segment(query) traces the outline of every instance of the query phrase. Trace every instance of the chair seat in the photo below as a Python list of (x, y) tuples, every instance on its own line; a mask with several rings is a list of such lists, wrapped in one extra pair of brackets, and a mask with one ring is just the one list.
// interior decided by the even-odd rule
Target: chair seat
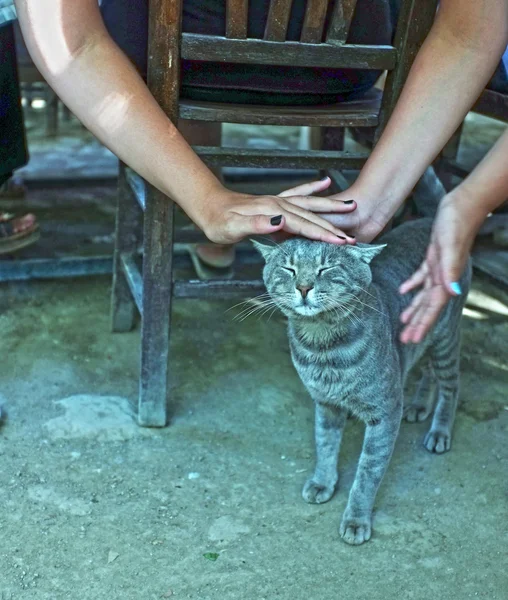
[(382, 92), (374, 87), (360, 99), (353, 100), (331, 105), (305, 106), (269, 106), (221, 103), (180, 100), (179, 109), (179, 115), (181, 119), (234, 123), (267, 125), (342, 127), (367, 127), (376, 126), (379, 122), (379, 115)]
[(485, 89), (472, 109), (473, 111), (488, 117), (502, 121), (508, 122), (508, 95), (491, 90)]

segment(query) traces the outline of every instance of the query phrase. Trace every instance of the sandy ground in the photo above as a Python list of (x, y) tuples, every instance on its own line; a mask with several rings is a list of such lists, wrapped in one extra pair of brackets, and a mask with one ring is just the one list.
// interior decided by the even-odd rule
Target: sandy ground
[(163, 430), (139, 429), (132, 418), (137, 394), (139, 332), (109, 334), (109, 278), (86, 280), (4, 286), (0, 302), (1, 347), (0, 398), (8, 417), (0, 433), (0, 600), (59, 600), (244, 599), (422, 599), (507, 598), (508, 496), (508, 296), (487, 281), (476, 279), (464, 322), (463, 386), (452, 451), (444, 456), (430, 455), (421, 444), (428, 424), (403, 424), (391, 466), (377, 498), (373, 540), (360, 547), (350, 547), (339, 539), (338, 526), (355, 470), (363, 433), (360, 423), (349, 422), (341, 456), (341, 488), (329, 503), (319, 506), (304, 504), (299, 492), (313, 465), (313, 408), (291, 365), (283, 319), (234, 321), (227, 302), (176, 301), (173, 346), (172, 424)]

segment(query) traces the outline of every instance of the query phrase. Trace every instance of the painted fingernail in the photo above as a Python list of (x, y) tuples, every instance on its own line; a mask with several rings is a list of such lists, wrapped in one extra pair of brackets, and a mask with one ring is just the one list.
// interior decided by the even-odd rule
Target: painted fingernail
[(279, 226), (282, 220), (282, 215), (278, 215), (280, 216), (271, 217), (270, 222), (272, 226)]
[(460, 284), (457, 282), (452, 282), (450, 285), (451, 290), (455, 293), (455, 294), (460, 295), (462, 294), (462, 290)]
[(355, 201), (353, 199), (344, 201), (342, 202), (347, 205), (350, 205)]
[(324, 177), (319, 180), (322, 182), (323, 182), (327, 180), (328, 180), (329, 177), (327, 176)]
[(346, 240), (346, 237), (338, 235), (337, 236), (337, 237), (343, 240)]

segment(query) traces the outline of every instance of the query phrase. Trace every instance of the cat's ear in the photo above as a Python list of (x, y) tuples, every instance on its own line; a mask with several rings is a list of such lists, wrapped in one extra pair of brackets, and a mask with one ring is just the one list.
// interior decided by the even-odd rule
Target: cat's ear
[(276, 249), (278, 247), (275, 245), (270, 245), (261, 243), (253, 239), (250, 239), (253, 245), (263, 257), (266, 262)]
[(355, 252), (356, 255), (363, 261), (369, 265), (375, 257), (379, 255), (386, 246), (386, 244), (367, 244), (359, 243), (354, 246), (348, 246), (348, 248)]

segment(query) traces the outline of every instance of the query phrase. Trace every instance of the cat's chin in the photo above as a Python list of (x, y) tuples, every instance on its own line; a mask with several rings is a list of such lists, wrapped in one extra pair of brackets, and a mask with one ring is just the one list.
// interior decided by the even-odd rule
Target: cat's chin
[(293, 308), (293, 313), (298, 316), (310, 317), (314, 317), (322, 313), (322, 309), (312, 306), (306, 305), (302, 305)]

